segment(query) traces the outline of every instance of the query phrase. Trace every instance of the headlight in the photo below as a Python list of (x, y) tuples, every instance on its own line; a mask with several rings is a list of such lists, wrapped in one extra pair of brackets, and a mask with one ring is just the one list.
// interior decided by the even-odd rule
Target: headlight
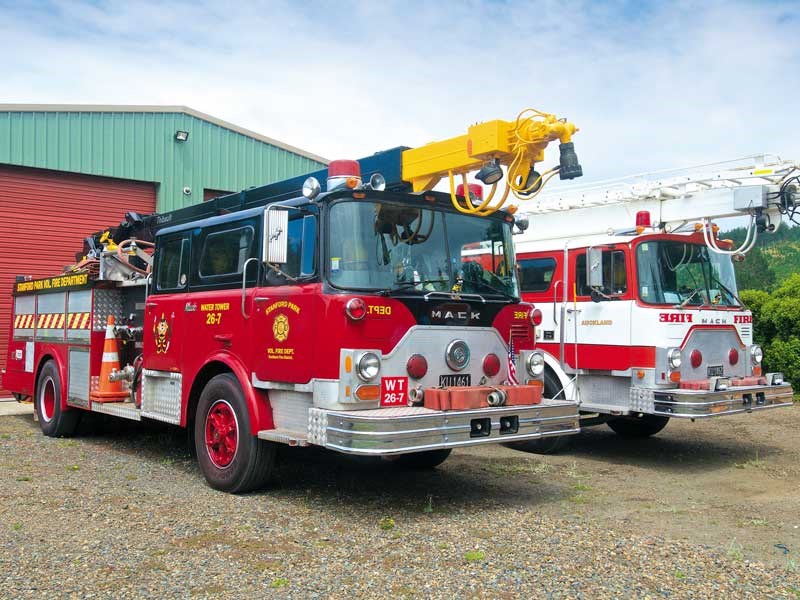
[(671, 369), (679, 369), (682, 363), (681, 350), (678, 348), (670, 348), (667, 353), (668, 364)]
[(538, 377), (543, 373), (544, 367), (544, 357), (542, 353), (538, 352), (534, 352), (529, 354), (526, 361), (526, 368), (529, 374), (534, 377)]
[(378, 375), (381, 364), (380, 357), (376, 354), (372, 352), (367, 352), (360, 357), (357, 364), (357, 374), (362, 380), (367, 381), (374, 379)]
[(762, 361), (763, 357), (763, 352), (760, 346), (756, 345), (752, 345), (751, 350), (750, 349), (752, 361), (755, 365), (759, 365)]

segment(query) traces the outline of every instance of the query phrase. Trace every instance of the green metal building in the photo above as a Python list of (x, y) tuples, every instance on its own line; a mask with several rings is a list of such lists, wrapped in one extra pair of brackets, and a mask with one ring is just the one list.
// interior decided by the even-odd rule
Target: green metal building
[[(0, 103), (0, 165), (12, 165), (155, 183), (158, 211), (163, 212), (204, 200), (219, 191), (231, 192), (316, 170), (328, 163), (324, 158), (183, 106), (4, 105)], [(185, 132), (189, 136), (184, 142), (176, 138), (176, 132)]]
[(0, 105), (0, 299), (0, 365), (5, 364), (11, 305), (11, 289), (16, 274), (44, 277), (59, 273), (65, 265), (73, 264), (86, 235), (118, 224), (129, 210), (144, 214), (170, 211), (220, 195), (319, 170), (329, 162), (319, 156), (182, 106)]

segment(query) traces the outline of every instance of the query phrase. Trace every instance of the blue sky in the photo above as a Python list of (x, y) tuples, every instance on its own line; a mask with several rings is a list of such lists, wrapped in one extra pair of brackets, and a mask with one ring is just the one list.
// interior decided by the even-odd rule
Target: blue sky
[[(732, 2), (663, 3), (552, 1), (382, 2), (95, 2), (61, 1), (20, 3), (0, 0), (0, 103), (183, 104), (329, 158), (358, 157), (398, 145), (414, 146), (464, 133), (470, 123), (499, 118), (512, 120), (522, 108), (533, 107), (570, 118), (582, 129), (574, 139), (588, 181), (769, 151), (800, 160), (797, 111), (800, 106), (800, 2)], [(548, 162), (558, 159), (555, 147)]]

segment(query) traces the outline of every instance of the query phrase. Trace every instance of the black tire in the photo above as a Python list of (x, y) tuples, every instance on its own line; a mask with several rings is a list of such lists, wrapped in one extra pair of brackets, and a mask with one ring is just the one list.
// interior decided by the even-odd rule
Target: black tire
[[(512, 442), (504, 445), (513, 449), (536, 454), (554, 454), (566, 448), (570, 445), (572, 435), (558, 435), (554, 436), (549, 436), (534, 440), (518, 442)], [(546, 368), (544, 374), (544, 382), (543, 397), (551, 399), (564, 399), (565, 397), (561, 384), (556, 375)]]
[(55, 361), (51, 359), (44, 364), (37, 378), (35, 400), (35, 407), (40, 427), (44, 435), (51, 437), (68, 437), (74, 435), (80, 416), (78, 410), (62, 409), (62, 385), (59, 371)]
[(209, 485), (215, 489), (232, 493), (243, 493), (263, 488), (270, 480), (275, 465), (275, 448), (273, 444), (260, 440), (251, 433), (249, 412), (243, 393), (237, 380), (232, 374), (226, 373), (214, 377), (208, 382), (200, 396), (194, 424), (194, 442), (199, 465)]
[(432, 469), (443, 463), (450, 455), (452, 449), (442, 449), (422, 452), (418, 452), (384, 457), (385, 460), (400, 468), (418, 470)]
[(645, 438), (653, 435), (661, 431), (669, 423), (669, 417), (654, 415), (640, 415), (638, 416), (617, 418), (607, 421), (607, 425), (615, 432), (619, 435), (625, 438)]

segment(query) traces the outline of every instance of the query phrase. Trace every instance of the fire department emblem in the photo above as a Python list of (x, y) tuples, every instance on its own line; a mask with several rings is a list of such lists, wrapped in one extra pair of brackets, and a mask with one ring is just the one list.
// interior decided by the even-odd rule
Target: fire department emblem
[(161, 319), (155, 318), (153, 327), (155, 344), (157, 354), (165, 354), (169, 349), (172, 331), (171, 330), (170, 324), (162, 312)]
[(288, 338), (289, 328), (289, 322), (287, 317), (282, 314), (278, 314), (275, 318), (272, 329), (275, 339), (279, 342), (283, 342)]

